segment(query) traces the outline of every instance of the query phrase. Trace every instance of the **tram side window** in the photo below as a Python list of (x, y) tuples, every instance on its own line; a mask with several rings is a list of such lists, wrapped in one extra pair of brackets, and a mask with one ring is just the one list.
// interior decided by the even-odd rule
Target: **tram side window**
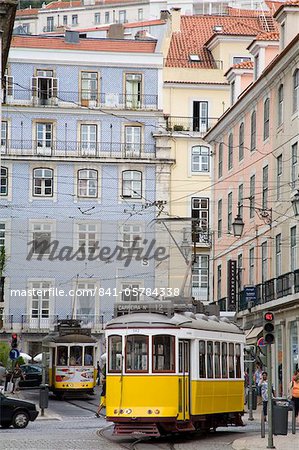
[(109, 372), (121, 372), (122, 358), (122, 337), (120, 336), (115, 335), (109, 337), (109, 354), (108, 358), (109, 364)]
[(213, 342), (209, 341), (207, 343), (207, 377), (209, 378), (213, 378)]
[(56, 360), (57, 365), (63, 365), (61, 366), (67, 365), (67, 347), (65, 346), (58, 346), (57, 349), (57, 362)]
[(80, 346), (71, 346), (70, 349), (70, 364), (71, 366), (78, 365), (82, 365), (82, 347)]
[(215, 342), (214, 345), (214, 370), (215, 378), (221, 378), (220, 363), (220, 342)]
[(236, 378), (241, 378), (241, 353), (240, 344), (236, 344), (235, 349), (236, 367)]
[(234, 361), (234, 345), (233, 343), (229, 343), (229, 378), (235, 378)]
[(221, 357), (222, 363), (222, 378), (228, 378), (227, 358), (227, 343), (223, 342), (222, 345), (222, 353)]
[(206, 346), (205, 341), (199, 341), (199, 378), (206, 378)]
[(148, 372), (148, 336), (140, 335), (133, 335), (127, 337), (126, 344), (126, 371), (141, 372)]
[(87, 366), (93, 365), (93, 346), (86, 346), (84, 350), (84, 365)]
[(175, 337), (167, 335), (158, 335), (153, 337), (153, 372), (175, 372), (175, 358), (174, 354), (175, 344)]

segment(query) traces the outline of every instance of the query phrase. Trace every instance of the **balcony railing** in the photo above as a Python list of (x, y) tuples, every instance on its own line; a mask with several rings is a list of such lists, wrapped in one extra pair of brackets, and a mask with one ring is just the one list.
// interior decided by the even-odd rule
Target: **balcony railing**
[(82, 158), (108, 158), (131, 159), (151, 159), (156, 157), (156, 151), (155, 144), (150, 144), (103, 142), (88, 142), (66, 141), (52, 141), (48, 140), (43, 141), (21, 140), (7, 140), (1, 144), (1, 154), (14, 157), (21, 156), (55, 157), (70, 158), (78, 157)]
[[(72, 316), (50, 315), (47, 317), (37, 316), (39, 317), (33, 317), (27, 314), (23, 314), (21, 317), (21, 331), (26, 332), (48, 332), (49, 330), (53, 330), (60, 320), (65, 319), (70, 319)], [(103, 315), (82, 314), (78, 314), (74, 317), (81, 323), (82, 328), (86, 328), (98, 331), (103, 330), (104, 322)], [(19, 322), (12, 319), (11, 324), (11, 330), (14, 326), (19, 324)]]
[(200, 117), (186, 117), (170, 116), (166, 118), (166, 127), (167, 131), (174, 132), (191, 132), (198, 133), (202, 135), (204, 134), (217, 123), (218, 119), (216, 118), (212, 118), (204, 116)]

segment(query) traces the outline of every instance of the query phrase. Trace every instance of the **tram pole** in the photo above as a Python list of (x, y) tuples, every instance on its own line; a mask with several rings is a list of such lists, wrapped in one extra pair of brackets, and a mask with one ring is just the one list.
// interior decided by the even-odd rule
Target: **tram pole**
[(248, 400), (249, 408), (249, 414), (248, 419), (249, 421), (253, 421), (254, 420), (253, 413), (253, 371), (254, 363), (255, 362), (251, 361), (249, 363), (249, 396)]
[(275, 447), (273, 441), (273, 409), (272, 388), (272, 366), (271, 364), (272, 346), (271, 344), (267, 344), (267, 359), (268, 381), (268, 387), (267, 385), (268, 391), (267, 389), (268, 395), (268, 443), (267, 448), (272, 449), (276, 448)]

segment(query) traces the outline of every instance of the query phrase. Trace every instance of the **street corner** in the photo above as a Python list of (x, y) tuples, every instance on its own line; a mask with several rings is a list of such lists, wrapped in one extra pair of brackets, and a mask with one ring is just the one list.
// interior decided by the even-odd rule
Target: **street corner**
[[(267, 438), (261, 438), (258, 436), (253, 436), (251, 437), (243, 438), (235, 440), (232, 444), (232, 448), (235, 450), (250, 450), (267, 449), (268, 442)], [(288, 435), (286, 436), (274, 436), (274, 447), (277, 450), (298, 450), (299, 446), (299, 435)]]

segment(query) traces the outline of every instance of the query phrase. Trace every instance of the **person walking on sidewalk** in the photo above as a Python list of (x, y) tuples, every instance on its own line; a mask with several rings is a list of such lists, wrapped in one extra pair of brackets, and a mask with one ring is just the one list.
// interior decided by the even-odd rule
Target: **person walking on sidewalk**
[(295, 416), (297, 420), (298, 425), (299, 423), (299, 371), (293, 378), (291, 387), (292, 391), (292, 401), (294, 405), (295, 409)]
[(262, 372), (262, 377), (259, 383), (259, 386), (261, 391), (261, 395), (263, 403), (263, 413), (264, 419), (266, 422), (267, 418), (268, 398), (268, 376), (267, 372)]
[(11, 379), (13, 383), (13, 389), (12, 394), (19, 390), (19, 384), (22, 378), (24, 381), (24, 375), (19, 365), (19, 363), (16, 363), (15, 367), (12, 374)]

